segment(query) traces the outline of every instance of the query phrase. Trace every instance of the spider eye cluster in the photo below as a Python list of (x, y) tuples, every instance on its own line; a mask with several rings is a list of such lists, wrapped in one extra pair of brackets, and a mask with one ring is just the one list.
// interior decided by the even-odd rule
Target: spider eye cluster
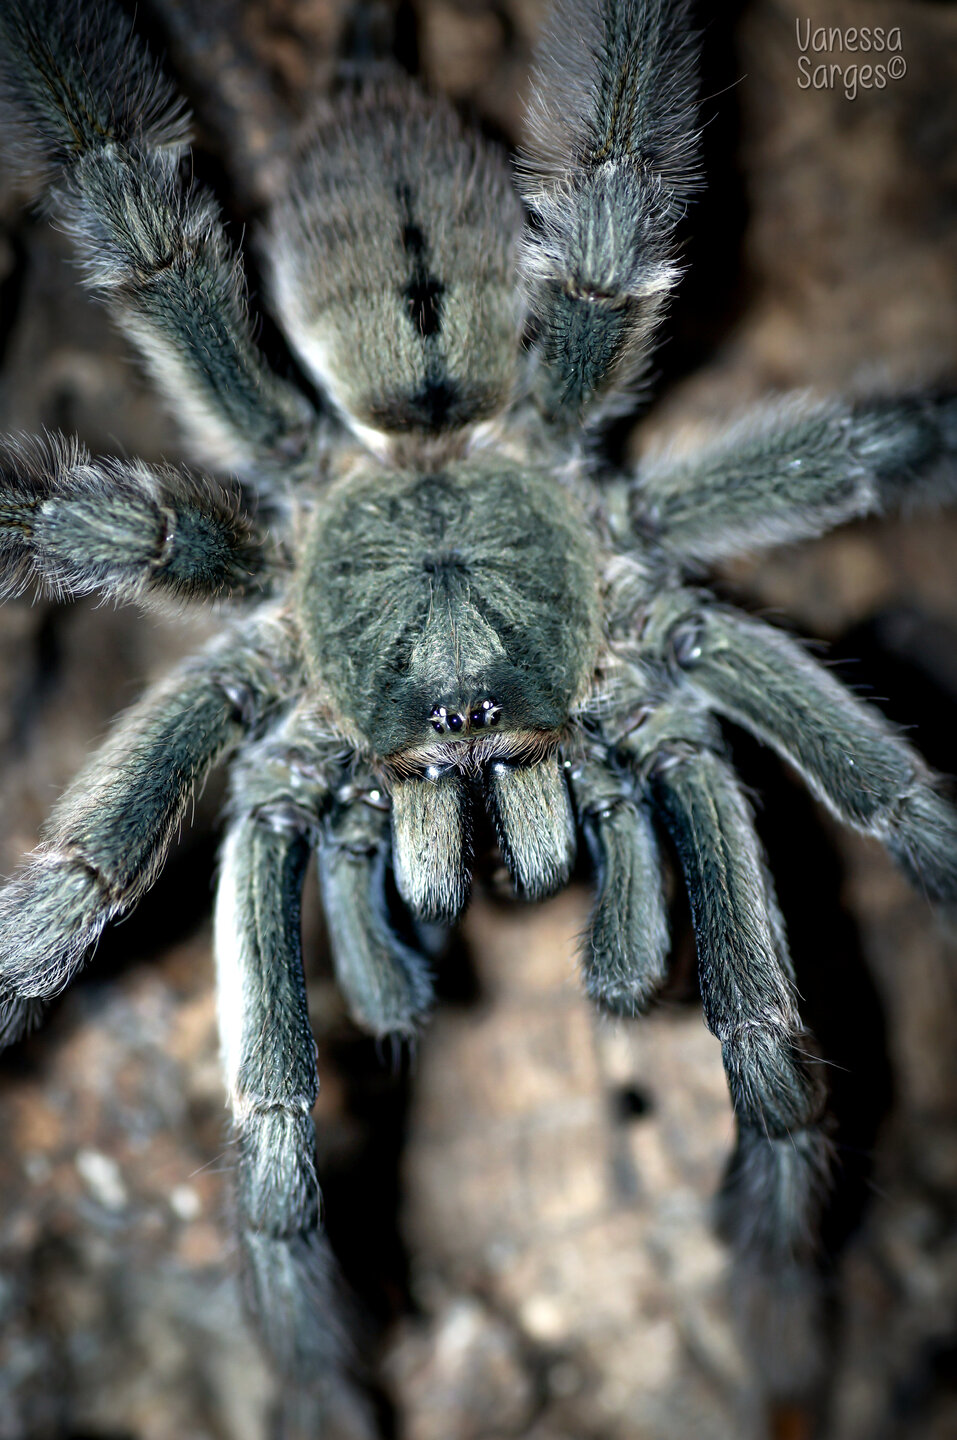
[(497, 726), (502, 718), (502, 708), (494, 698), (487, 697), (472, 703), (463, 710), (452, 710), (444, 705), (435, 705), (430, 714), (432, 729), (438, 734), (443, 735), (450, 732), (454, 734), (477, 732)]

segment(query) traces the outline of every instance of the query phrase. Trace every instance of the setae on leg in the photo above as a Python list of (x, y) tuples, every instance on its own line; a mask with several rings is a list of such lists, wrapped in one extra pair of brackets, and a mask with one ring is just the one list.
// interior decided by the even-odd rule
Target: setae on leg
[(672, 634), (673, 650), (692, 690), (705, 703), (758, 736), (798, 769), (815, 795), (845, 824), (880, 839), (910, 878), (936, 900), (957, 900), (957, 810), (934, 789), (934, 777), (918, 754), (896, 734), (880, 714), (854, 697), (786, 635), (733, 610), (707, 607), (686, 619)]
[(636, 798), (634, 783), (629, 784), (605, 762), (591, 759), (572, 766), (571, 781), (581, 824), (596, 870), (596, 897), (583, 949), (582, 964), (585, 990), (596, 1004), (615, 1014), (633, 1016), (645, 1009), (666, 976), (669, 947), (668, 919), (663, 889), (661, 856), (648, 808)]
[(314, 437), (316, 417), (304, 397), (269, 370), (253, 342), (240, 263), (228, 242), (213, 198), (180, 172), (189, 132), (185, 106), (159, 72), (121, 11), (110, 4), (85, 5), (82, 0), (6, 0), (0, 8), (0, 103), (25, 171), (39, 172), (49, 188), (46, 205), (76, 240), (88, 284), (103, 298), (115, 320), (137, 347), (200, 451), (221, 464), (268, 478), (303, 459)]
[(361, 1028), (377, 1036), (413, 1034), (430, 1009), (434, 993), (426, 959), (397, 934), (388, 910), (387, 873), (390, 850), (389, 814), (364, 797), (353, 798), (325, 821), (320, 832), (318, 859), (322, 899), (337, 981), (354, 1020)]
[(257, 743), (245, 748), (233, 769), (234, 808), (239, 818), (256, 817), (274, 829), (306, 836), (317, 853), (320, 888), (335, 975), (354, 1021), (374, 1035), (412, 1034), (432, 1004), (432, 984), (426, 958), (396, 931), (389, 904), (388, 881), (391, 847), (389, 812), (379, 780), (355, 760), (350, 766), (344, 744), (307, 705), (288, 714)]
[(702, 994), (708, 1026), (719, 1038), (735, 1111), (737, 1143), (718, 1202), (717, 1229), (733, 1249), (735, 1297), (749, 1352), (758, 1359), (765, 1391), (771, 1396), (812, 1395), (825, 1375), (825, 1289), (820, 1252), (822, 1219), (832, 1182), (834, 1157), (825, 1108), (825, 1090), (809, 1052), (809, 1038), (798, 1013), (783, 924), (746, 803), (728, 766), (716, 754), (692, 750), (661, 755), (651, 777), (654, 794), (674, 841), (687, 885), (698, 946)]
[(19, 593), (34, 581), (59, 599), (97, 592), (116, 601), (147, 603), (159, 600), (236, 596), (253, 587), (263, 568), (263, 538), (240, 510), (236, 497), (212, 480), (166, 466), (148, 466), (139, 460), (93, 459), (82, 445), (59, 434), (40, 440), (0, 439), (0, 589), (5, 594)]
[(54, 996), (68, 984), (109, 920), (129, 909), (154, 882), (192, 794), (211, 768), (280, 697), (275, 657), (289, 648), (288, 638), (277, 623), (264, 623), (249, 637), (240, 639), (234, 632), (179, 667), (127, 713), (56, 807), (29, 863), (0, 890), (0, 1023), (5, 1040), (13, 1040), (29, 1024), (36, 1007), (25, 1003)]
[(679, 273), (674, 235), (698, 176), (697, 43), (684, 0), (558, 0), (537, 57), (535, 86), (529, 106), (521, 188), (531, 214), (521, 258), (522, 276), (543, 366), (536, 376), (537, 398), (548, 417), (565, 428), (628, 407), (627, 388), (648, 366), (655, 332)]
[(301, 956), (300, 910), (303, 876), (317, 837), (333, 835), (324, 884), (338, 975), (348, 977), (350, 1002), (357, 994), (370, 1011), (378, 998), (382, 1015), (392, 996), (420, 1006), (424, 998), (411, 982), (403, 991), (397, 943), (390, 949), (365, 907), (380, 875), (360, 846), (381, 842), (381, 828), (363, 829), (361, 800), (347, 799), (333, 821), (345, 773), (341, 742), (320, 730), (308, 713), (293, 712), (244, 755), (234, 774), (231, 827), (224, 847), (215, 921), (218, 999), (222, 1054), (237, 1146), (237, 1198), (245, 1298), (253, 1319), (288, 1387), (283, 1403), (288, 1418), (295, 1412), (302, 1434), (317, 1434), (329, 1409), (352, 1415), (350, 1434), (370, 1434), (365, 1400), (347, 1378), (354, 1368), (343, 1321), (346, 1305), (331, 1252), (321, 1227), (321, 1198), (315, 1165), (315, 1132), (312, 1116), (319, 1085)]
[(315, 1169), (315, 1134), (311, 1113), (318, 1093), (315, 1048), (309, 1024), (300, 952), (300, 891), (309, 849), (307, 837), (287, 827), (281, 815), (264, 808), (237, 818), (225, 843), (216, 913), (216, 955), (222, 1052), (238, 1148), (238, 1195), (245, 1288), (251, 1312), (282, 1372), (301, 1381), (322, 1379), (342, 1363), (342, 1341), (335, 1328), (333, 1262), (320, 1228), (320, 1195)]
[(700, 565), (814, 537), (850, 519), (895, 508), (946, 502), (957, 494), (957, 397), (953, 393), (931, 393), (851, 404), (790, 399), (744, 415), (709, 445), (685, 458), (650, 458), (640, 467), (631, 484), (632, 519), (638, 534), (652, 537), (679, 562)]
[(688, 890), (698, 948), (702, 996), (706, 1023), (719, 1040), (737, 1118), (771, 1137), (786, 1136), (816, 1122), (824, 1105), (824, 1089), (806, 1064), (807, 1037), (798, 1014), (783, 924), (748, 808), (729, 767), (717, 754), (690, 749), (659, 755), (652, 774), (654, 798), (673, 838)]

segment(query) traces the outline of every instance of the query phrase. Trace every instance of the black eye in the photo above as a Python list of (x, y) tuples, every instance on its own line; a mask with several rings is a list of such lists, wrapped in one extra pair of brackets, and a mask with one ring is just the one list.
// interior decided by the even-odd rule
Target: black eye
[(491, 698), (486, 698), (470, 713), (470, 720), (473, 727), (480, 727), (488, 725), (496, 725), (499, 720), (501, 711), (497, 701)]
[(440, 734), (444, 733), (445, 728), (441, 721), (437, 720), (432, 720), (433, 729)]
[(463, 728), (464, 722), (463, 716), (459, 714), (453, 714), (448, 716), (447, 724), (450, 730), (457, 732)]

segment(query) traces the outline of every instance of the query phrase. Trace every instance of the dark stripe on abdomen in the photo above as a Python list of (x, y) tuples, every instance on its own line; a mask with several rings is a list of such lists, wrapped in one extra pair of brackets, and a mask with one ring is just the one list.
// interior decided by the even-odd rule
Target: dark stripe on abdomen
[(423, 232), (414, 219), (410, 187), (406, 184), (397, 187), (397, 196), (405, 221), (402, 231), (402, 245), (411, 263), (411, 276), (403, 293), (410, 321), (423, 338), (439, 335), (441, 328), (443, 298), (446, 286), (430, 271), (427, 243)]

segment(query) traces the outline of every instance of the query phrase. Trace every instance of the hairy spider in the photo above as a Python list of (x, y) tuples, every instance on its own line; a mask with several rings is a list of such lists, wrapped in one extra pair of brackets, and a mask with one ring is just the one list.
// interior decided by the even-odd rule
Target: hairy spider
[[(630, 410), (678, 271), (676, 231), (697, 180), (696, 45), (685, 0), (558, 0), (541, 47), (517, 189), (503, 155), (402, 74), (381, 65), (321, 104), (264, 239), (277, 319), (324, 402), (321, 409), (267, 367), (251, 338), (240, 273), (209, 194), (188, 180), (186, 112), (117, 11), (72, 0), (2, 0), (5, 116), (24, 170), (43, 177), (47, 208), (75, 239), (89, 283), (142, 354), (205, 465), (240, 482), (88, 454), (67, 437), (6, 441), (0, 453), (0, 535), (8, 594), (37, 581), (59, 596), (97, 593), (143, 604), (184, 597), (235, 601), (238, 619), (132, 708), (55, 809), (41, 847), (0, 894), (2, 1040), (13, 1042), (75, 974), (107, 922), (129, 909), (154, 880), (192, 793), (213, 765), (233, 754), (231, 813), (215, 919), (222, 1049), (236, 1129), (244, 1275), (251, 1307), (280, 1368), (307, 1381), (336, 1359), (310, 1120), (318, 1085), (301, 973), (298, 892), (314, 849), (337, 977), (355, 1019), (377, 1035), (413, 1033), (432, 1000), (422, 921), (453, 921), (468, 901), (474, 816), (487, 815), (518, 891), (537, 898), (563, 885), (582, 840), (595, 866), (596, 898), (582, 957), (586, 991), (608, 1012), (636, 1015), (663, 981), (669, 951), (658, 826), (671, 836), (692, 902), (706, 1021), (720, 1041), (739, 1132), (721, 1209), (736, 1248), (783, 1267), (810, 1250), (831, 1162), (822, 1086), (798, 1007), (782, 921), (743, 793), (727, 760), (718, 720), (737, 723), (780, 752), (839, 819), (879, 839), (930, 895), (957, 898), (957, 817), (917, 754), (783, 633), (717, 602), (695, 579), (708, 562), (816, 535), (852, 517), (954, 491), (957, 397), (941, 392), (845, 403), (790, 400), (742, 417), (699, 453), (618, 471), (601, 453), (604, 422)], [(390, 877), (409, 914), (396, 916)]]

